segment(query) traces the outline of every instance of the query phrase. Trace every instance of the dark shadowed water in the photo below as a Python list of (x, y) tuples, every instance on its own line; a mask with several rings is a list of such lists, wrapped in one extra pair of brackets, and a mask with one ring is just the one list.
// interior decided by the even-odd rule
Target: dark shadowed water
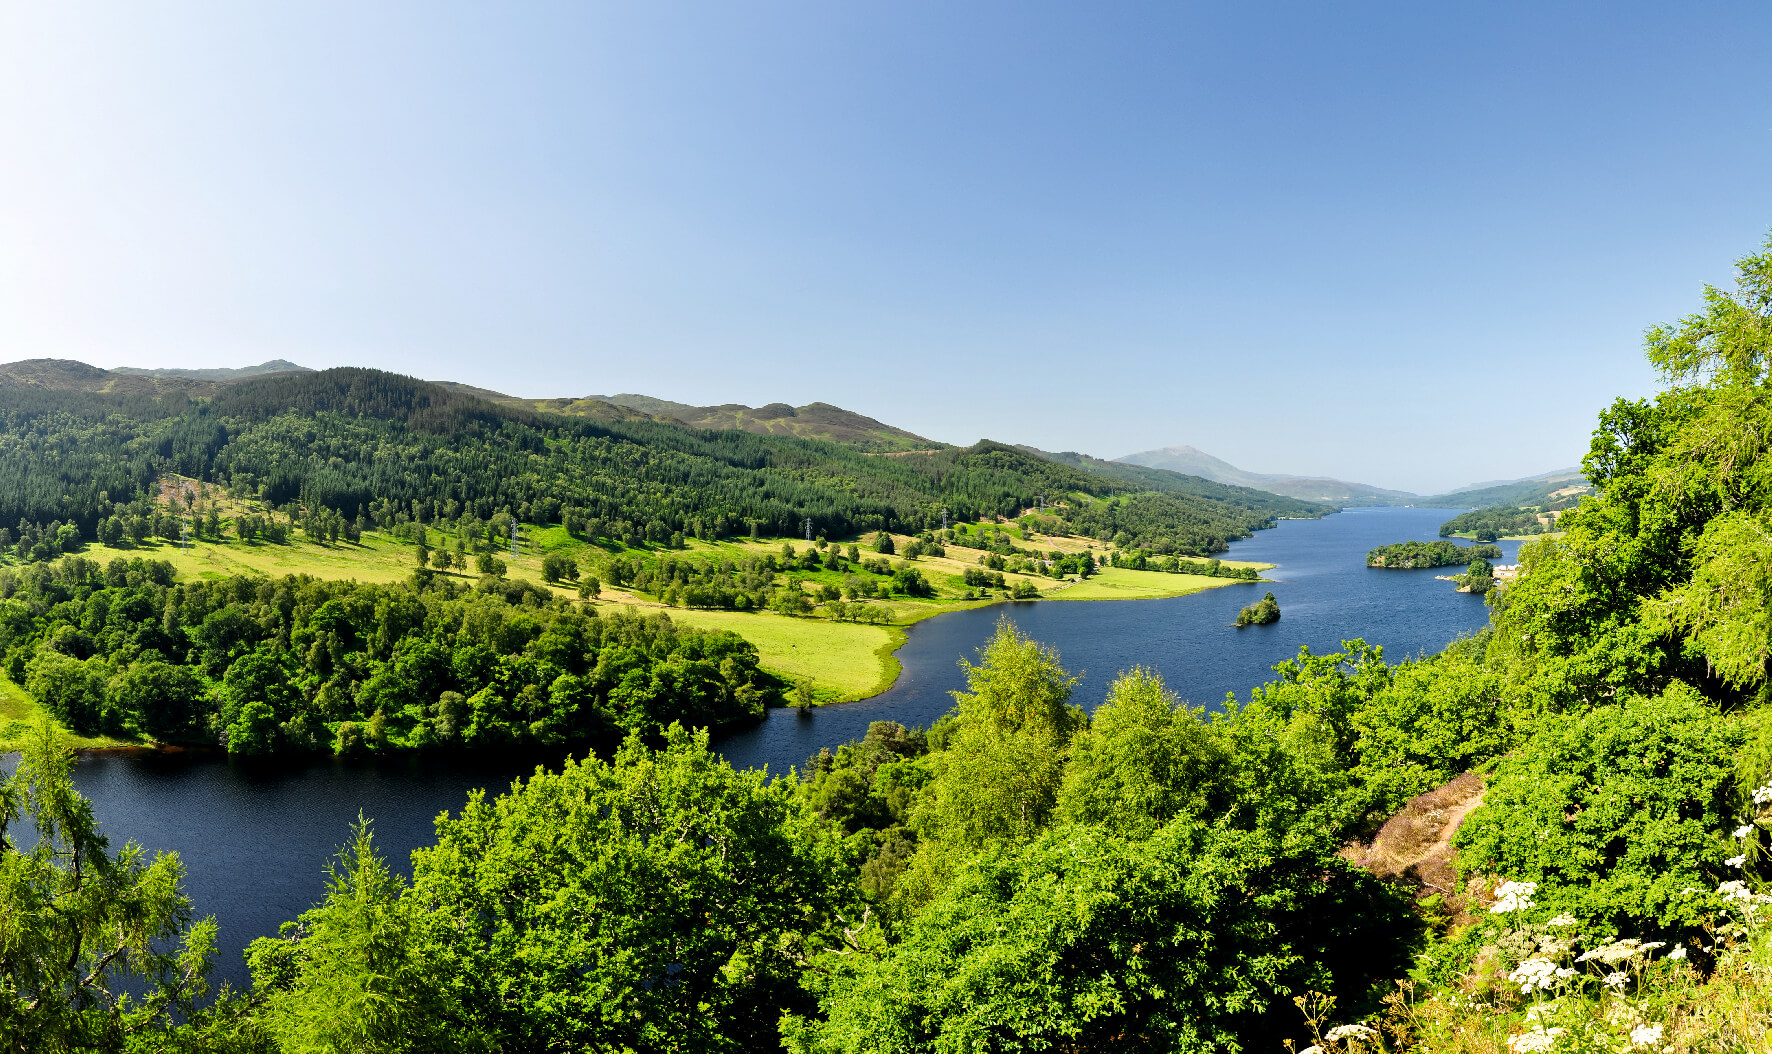
[[(1390, 659), (1434, 651), (1485, 623), (1485, 605), (1433, 576), (1454, 571), (1368, 570), (1363, 555), (1373, 546), (1410, 539), (1431, 540), (1452, 512), (1441, 509), (1350, 510), (1318, 521), (1288, 521), (1232, 546), (1232, 558), (1276, 563), (1268, 584), (1239, 584), (1171, 600), (1024, 603), (949, 614), (915, 625), (899, 655), (904, 671), (894, 688), (873, 700), (821, 709), (809, 715), (774, 710), (760, 725), (720, 736), (719, 747), (732, 763), (783, 773), (823, 747), (860, 737), (875, 719), (925, 726), (953, 705), (949, 692), (963, 685), (958, 658), (972, 656), (1004, 614), (1032, 636), (1058, 647), (1070, 671), (1084, 675), (1076, 700), (1093, 710), (1115, 674), (1138, 663), (1156, 669), (1178, 694), (1198, 705), (1216, 706), (1229, 691), (1243, 696), (1302, 644), (1323, 652), (1355, 636), (1383, 645)], [(459, 809), (474, 787), (498, 792), (539, 763), (557, 764), (560, 756), (416, 757), (288, 763), (232, 760), (212, 755), (96, 755), (82, 759), (76, 778), (111, 838), (182, 853), (188, 872), (185, 887), (200, 914), (215, 914), (220, 925), (217, 977), (243, 987), (247, 977), (238, 952), (253, 938), (271, 933), (311, 905), (324, 890), (323, 866), (360, 812), (374, 820), (378, 844), (403, 871), (411, 849), (432, 842), (435, 815)], [(1237, 630), (1231, 624), (1238, 610), (1271, 588), (1284, 612), (1278, 624)], [(1501, 543), (1508, 563), (1518, 543)]]

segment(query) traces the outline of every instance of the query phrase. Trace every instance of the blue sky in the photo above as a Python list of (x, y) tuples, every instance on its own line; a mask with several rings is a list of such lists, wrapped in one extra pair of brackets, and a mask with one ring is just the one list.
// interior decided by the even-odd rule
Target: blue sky
[(1110, 456), (1186, 442), (1252, 470), (1327, 474), (1424, 492), (1577, 462), (1599, 407), (1655, 386), (1639, 352), (1643, 327), (1684, 313), (1772, 228), (1772, 4), (1626, 5), (844, 3), (642, 4), (143, 3), (6, 5), (0, 13), (0, 359), (69, 356), (100, 365), (242, 365), (280, 356), (313, 366), (368, 365), (536, 396), (637, 391), (694, 403), (834, 402), (951, 443), (987, 437)]

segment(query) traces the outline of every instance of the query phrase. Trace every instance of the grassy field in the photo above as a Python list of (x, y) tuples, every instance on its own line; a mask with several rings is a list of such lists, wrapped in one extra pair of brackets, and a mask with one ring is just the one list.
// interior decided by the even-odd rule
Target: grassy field
[[(49, 717), (48, 712), (11, 680), (0, 674), (0, 753), (19, 750), (33, 727), (40, 721)], [(88, 737), (75, 735), (51, 719), (51, 723), (62, 733), (66, 744), (77, 749), (88, 749), (126, 745), (121, 741), (105, 737)]]
[(1050, 598), (1056, 600), (1104, 600), (1149, 599), (1182, 596), (1208, 589), (1249, 583), (1234, 579), (1115, 568), (1109, 567), (1090, 578), (1053, 593)]
[[(764, 668), (790, 681), (811, 678), (818, 703), (853, 701), (889, 689), (901, 669), (893, 654), (905, 639), (903, 627), (927, 617), (996, 602), (1006, 591), (980, 591), (977, 599), (967, 600), (963, 574), (976, 566), (982, 551), (949, 545), (946, 557), (924, 556), (912, 562), (938, 591), (934, 598), (894, 597), (882, 605), (891, 611), (890, 625), (865, 625), (816, 617), (668, 608), (649, 597), (606, 585), (596, 608), (606, 610), (632, 605), (647, 610), (666, 610), (674, 620), (696, 627), (733, 630), (757, 646)], [(383, 583), (406, 579), (416, 567), (413, 547), (380, 531), (367, 531), (360, 543), (323, 544), (294, 533), (288, 544), (195, 540), (188, 549), (165, 543), (124, 550), (92, 544), (83, 555), (103, 563), (115, 557), (144, 557), (169, 561), (181, 577), (211, 579), (244, 573), (278, 576), (292, 574)], [(1075, 600), (1170, 598), (1237, 582), (1227, 579), (1107, 568), (1083, 583), (1061, 583), (1042, 576), (1005, 572), (1005, 585), (1028, 582), (1045, 598)], [(509, 576), (544, 586), (540, 563), (547, 553), (573, 557), (587, 572), (604, 562), (611, 550), (572, 538), (561, 527), (526, 527), (518, 558), (501, 551)], [(16, 686), (0, 681), (0, 749), (38, 717), (39, 708)], [(780, 552), (784, 539), (707, 541), (688, 539), (682, 556), (739, 558)], [(1043, 549), (1073, 552), (1099, 548), (1090, 539), (1041, 536), (1033, 544)], [(796, 571), (810, 587), (842, 584), (847, 572)], [(431, 547), (454, 549), (454, 537), (432, 529)], [(478, 579), (475, 571), (436, 572), (466, 584)], [(616, 544), (613, 552), (651, 559), (670, 554), (626, 550)], [(576, 587), (564, 584), (550, 587), (560, 597), (576, 597)], [(862, 555), (872, 557), (871, 536), (860, 540)], [(901, 552), (910, 536), (893, 535)], [(81, 746), (114, 745), (108, 740), (91, 740)], [(1271, 566), (1224, 560), (1228, 566)], [(803, 552), (806, 541), (787, 540)], [(1019, 538), (1021, 531), (1004, 526), (1004, 531)]]
[(731, 630), (757, 646), (763, 667), (791, 681), (804, 677), (811, 679), (818, 704), (852, 701), (873, 696), (889, 688), (899, 674), (899, 663), (892, 655), (905, 640), (904, 630), (896, 626), (872, 626), (810, 618), (793, 618), (774, 614), (670, 609), (672, 621), (704, 629)]

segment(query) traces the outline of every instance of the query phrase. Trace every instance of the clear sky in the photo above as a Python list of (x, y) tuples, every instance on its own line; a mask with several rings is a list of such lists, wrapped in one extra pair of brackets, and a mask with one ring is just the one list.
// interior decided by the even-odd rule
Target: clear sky
[(0, 5), (0, 360), (50, 356), (114, 365), (367, 365), (537, 397), (635, 391), (695, 403), (833, 402), (947, 442), (992, 438), (1111, 456), (1187, 442), (1251, 470), (1325, 474), (1422, 492), (1574, 464), (1601, 405), (1654, 388), (1639, 351), (1643, 327), (1685, 313), (1772, 229), (1772, 3), (1676, 4), (779, 3), (57, 3)]

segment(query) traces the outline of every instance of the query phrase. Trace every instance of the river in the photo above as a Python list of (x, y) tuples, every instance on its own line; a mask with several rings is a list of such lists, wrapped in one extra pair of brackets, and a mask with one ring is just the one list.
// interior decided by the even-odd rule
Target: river
[[(973, 656), (1000, 617), (1010, 617), (1029, 635), (1058, 647), (1068, 669), (1083, 676), (1075, 700), (1093, 710), (1116, 673), (1139, 663), (1154, 669), (1186, 700), (1215, 708), (1229, 691), (1243, 697), (1303, 644), (1320, 653), (1356, 636), (1381, 645), (1390, 659), (1433, 652), (1487, 620), (1483, 603), (1433, 576), (1452, 572), (1366, 569), (1363, 556), (1373, 546), (1409, 539), (1433, 540), (1449, 509), (1398, 508), (1347, 511), (1316, 521), (1287, 521), (1231, 546), (1230, 558), (1275, 563), (1270, 584), (1234, 585), (1174, 599), (1085, 602), (1040, 601), (951, 613), (915, 625), (899, 655), (904, 670), (894, 688), (871, 700), (820, 709), (809, 715), (775, 710), (759, 725), (720, 736), (718, 747), (732, 763), (783, 773), (823, 747), (860, 737), (875, 719), (925, 726), (952, 706), (951, 691), (964, 685), (958, 659)], [(359, 814), (372, 818), (379, 847), (404, 871), (411, 849), (432, 842), (434, 816), (458, 809), (474, 787), (497, 792), (534, 769), (537, 757), (434, 757), (276, 762), (236, 760), (205, 754), (96, 754), (82, 759), (75, 776), (110, 838), (181, 853), (187, 869), (185, 888), (199, 914), (214, 914), (219, 922), (217, 978), (243, 988), (248, 978), (238, 953), (252, 938), (271, 934), (314, 902), (324, 889), (323, 867)], [(1237, 611), (1271, 588), (1284, 613), (1276, 624), (1239, 630), (1231, 625)], [(1503, 543), (1504, 561), (1513, 562), (1519, 543)]]

